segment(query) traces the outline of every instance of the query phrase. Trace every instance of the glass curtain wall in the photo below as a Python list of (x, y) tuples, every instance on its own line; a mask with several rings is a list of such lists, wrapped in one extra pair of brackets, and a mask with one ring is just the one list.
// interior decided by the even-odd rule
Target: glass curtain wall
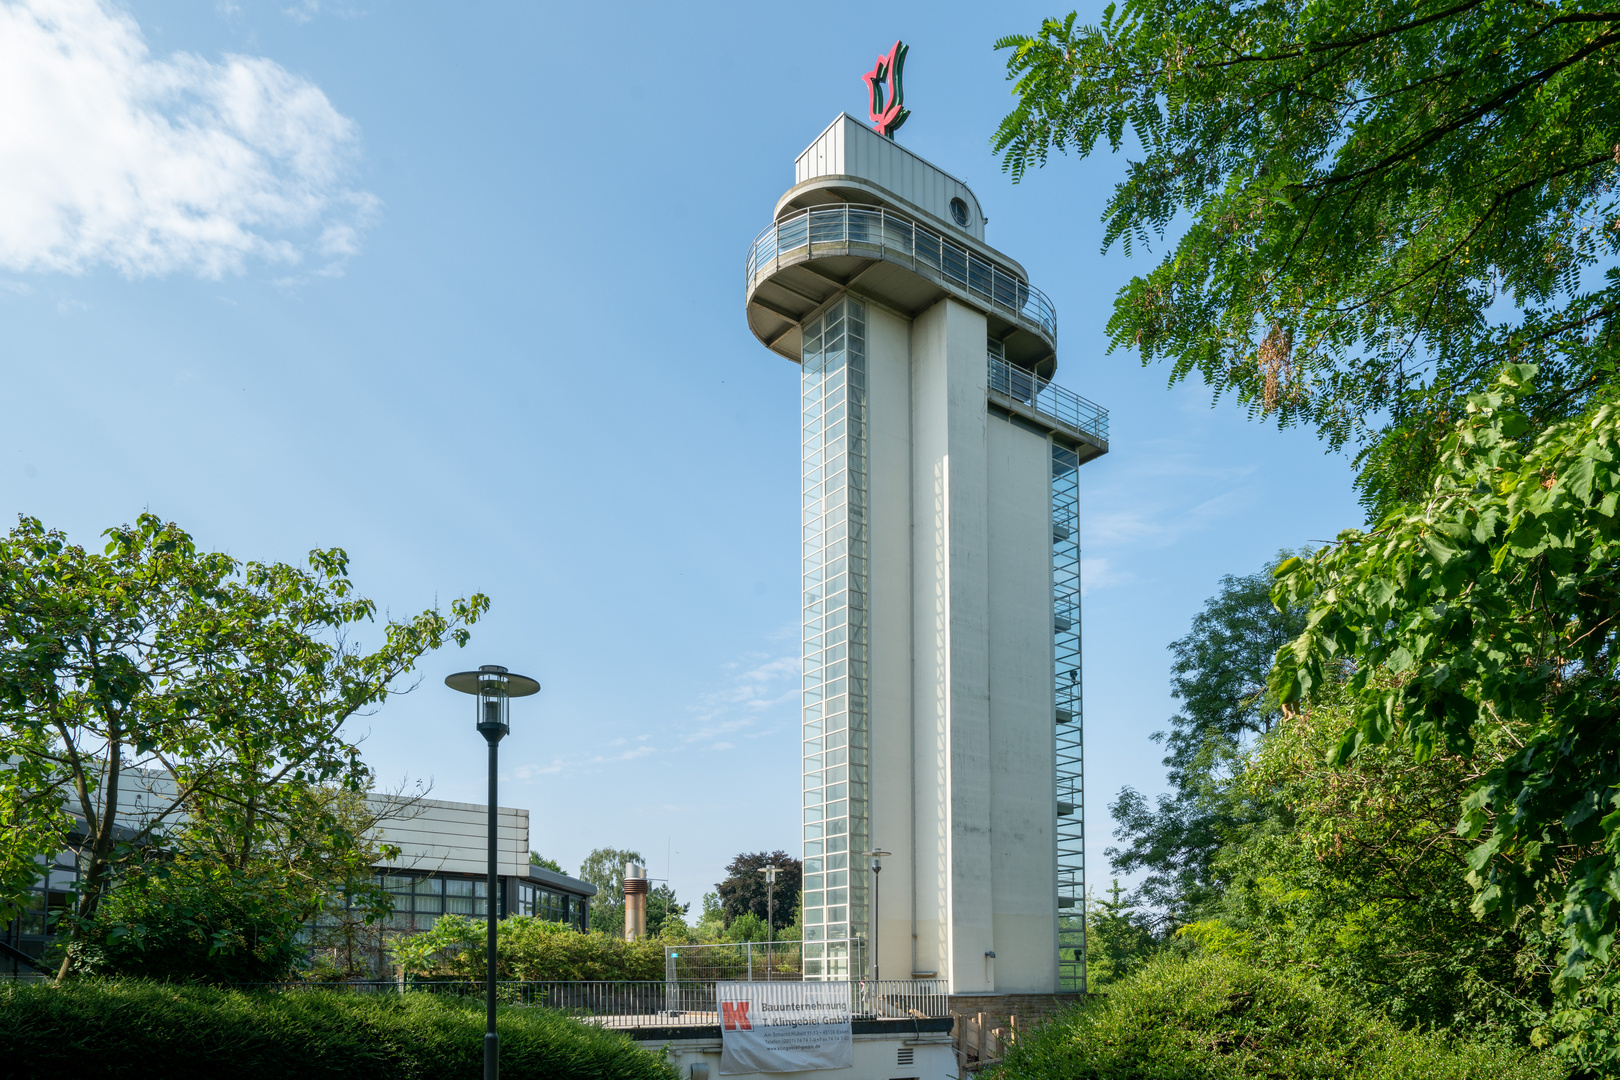
[(804, 789), (803, 878), (804, 977), (840, 979), (863, 975), (860, 944), (868, 926), (867, 881), (858, 855), (869, 848), (868, 787), (868, 672), (866, 336), (863, 305), (844, 297), (804, 326), (801, 375), (803, 492), (803, 775)]
[(1083, 729), (1080, 647), (1080, 560), (1078, 506), (1078, 456), (1055, 438), (1052, 445), (1052, 477), (1051, 488), (1053, 549), (1055, 714), (1057, 827), (1058, 932), (1060, 990), (1084, 990), (1086, 976), (1084, 890)]

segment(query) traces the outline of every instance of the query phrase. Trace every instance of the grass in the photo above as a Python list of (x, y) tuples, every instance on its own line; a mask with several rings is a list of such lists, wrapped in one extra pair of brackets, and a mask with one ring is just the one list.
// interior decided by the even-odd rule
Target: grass
[[(327, 991), (247, 992), (147, 982), (86, 980), (60, 985), (29, 983), (0, 986), (0, 1060), (10, 1075), (73, 1075), (104, 1077), (230, 1077), (236, 1080), (339, 1077), (396, 1080), (474, 1080), (482, 1075), (483, 1012), (481, 1004), (427, 994), (377, 995)], [(541, 1008), (502, 1008), (498, 1022), (503, 1080), (675, 1080), (674, 1068), (624, 1034), (585, 1024)]]

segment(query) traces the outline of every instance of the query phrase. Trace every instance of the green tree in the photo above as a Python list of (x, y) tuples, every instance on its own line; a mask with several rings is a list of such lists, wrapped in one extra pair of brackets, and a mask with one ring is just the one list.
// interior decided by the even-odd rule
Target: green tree
[(702, 895), (699, 921), (694, 930), (698, 938), (705, 941), (718, 940), (724, 935), (725, 921), (724, 911), (717, 892), (709, 892)]
[(624, 935), (624, 906), (623, 881), (625, 864), (630, 862), (645, 865), (644, 857), (638, 851), (607, 848), (596, 848), (587, 855), (580, 869), (579, 879), (597, 886), (599, 891), (592, 899), (589, 908), (589, 924), (591, 930), (609, 934)]
[(684, 917), (692, 905), (680, 903), (673, 888), (667, 883), (662, 883), (648, 892), (646, 917), (648, 934), (661, 935), (667, 920), (673, 920), (684, 924)]
[(1274, 725), (1281, 714), (1275, 698), (1267, 692), (1266, 680), (1277, 650), (1304, 629), (1304, 605), (1275, 608), (1270, 596), (1275, 566), (1294, 555), (1285, 551), (1256, 574), (1223, 576), (1219, 590), (1195, 617), (1189, 633), (1171, 644), (1172, 695), (1183, 703), (1169, 730), (1152, 735), (1168, 749), (1164, 759), (1171, 790), (1152, 805), (1135, 789), (1125, 787), (1111, 807), (1122, 846), (1106, 849), (1113, 868), (1123, 873), (1146, 871), (1138, 896), (1173, 922), (1188, 918), (1221, 890), (1212, 863), (1221, 846), (1265, 809), (1231, 784), (1247, 745)]
[(1355, 709), (1333, 747), (1332, 760), (1344, 764), (1368, 748), (1395, 742), (1422, 763), (1445, 753), (1473, 759), (1492, 738), (1511, 737), (1510, 753), (1481, 772), (1462, 804), (1460, 832), (1475, 842), (1465, 861), (1475, 911), (1512, 927), (1535, 911), (1562, 936), (1558, 988), (1563, 1006), (1548, 1027), (1578, 1061), (1620, 1067), (1614, 940), (1620, 921), (1620, 686), (1616, 674), (1620, 597), (1620, 406), (1611, 390), (1583, 416), (1545, 428), (1523, 444), (1534, 423), (1519, 404), (1533, 395), (1533, 366), (1509, 366), (1489, 391), (1473, 395), (1441, 450), (1435, 482), (1427, 499), (1392, 511), (1370, 531), (1348, 530), (1312, 559), (1287, 562), (1278, 570), (1278, 602), (1312, 604), (1306, 631), (1279, 655), (1271, 686), (1282, 702), (1306, 702), (1336, 686), (1346, 657), (1355, 664), (1347, 686)]
[(1046, 20), (1035, 35), (1002, 38), (1017, 102), (993, 140), (1015, 179), (1054, 151), (1139, 148), (1105, 209), (1105, 248), (1119, 242), (1127, 253), (1174, 228), (1179, 234), (1157, 266), (1120, 290), (1108, 327), (1111, 343), (1169, 363), (1173, 382), (1198, 373), (1219, 396), (1231, 391), (1251, 415), (1313, 426), (1334, 446), (1360, 446), (1362, 493), (1373, 521), (1400, 500), (1421, 497), (1440, 439), (1469, 393), (1483, 389), (1503, 362), (1537, 361), (1542, 379), (1520, 404), (1533, 429), (1576, 414), (1616, 373), (1620, 272), (1606, 267), (1620, 250), (1613, 186), (1620, 169), (1612, 104), (1620, 98), (1620, 14), (1590, 0), (1530, 4), (1493, 0), (1374, 5), (1345, 0), (1266, 0), (1237, 4), (1184, 0), (1125, 0), (1090, 27), (1074, 17)]
[(1131, 975), (1159, 950), (1160, 942), (1149, 916), (1138, 910), (1115, 879), (1105, 901), (1088, 897), (1086, 913), (1086, 955), (1087, 991), (1099, 992)]
[(1444, 754), (1422, 764), (1391, 745), (1366, 748), (1343, 768), (1326, 764), (1352, 714), (1336, 687), (1259, 741), (1236, 784), (1275, 809), (1218, 852), (1214, 866), (1225, 887), (1200, 920), (1179, 930), (1177, 939), (1281, 970), (1303, 969), (1360, 1003), (1377, 1008), (1405, 1027), (1497, 1034), (1523, 1044), (1550, 1007), (1551, 941), (1534, 916), (1506, 926), (1476, 918), (1471, 910), (1472, 891), (1464, 880), (1469, 843), (1455, 832), (1458, 805), (1482, 772), (1502, 760), (1513, 743), (1513, 732), (1497, 729), (1470, 759)]
[(765, 919), (750, 911), (741, 914), (732, 919), (726, 930), (724, 940), (737, 943), (746, 942), (761, 942), (767, 940)]
[(802, 880), (801, 863), (781, 850), (771, 852), (740, 853), (726, 866), (727, 876), (716, 888), (727, 928), (741, 915), (751, 913), (759, 917), (761, 931), (768, 914), (768, 897), (766, 880), (763, 870), (768, 866), (777, 866), (779, 870), (774, 887), (775, 903), (774, 929), (779, 930), (791, 923)]
[[(133, 527), (109, 529), (104, 552), (94, 555), (26, 516), (0, 543), (0, 758), (26, 763), (0, 791), (27, 815), (0, 835), (0, 866), (14, 869), (26, 859), (71, 848), (83, 870), (77, 901), (61, 928), (71, 937), (94, 923), (103, 900), (149, 847), (177, 844), (235, 874), (281, 874), (286, 898), (307, 916), (320, 906), (307, 885), (353, 868), (363, 854), (330, 790), (364, 791), (372, 776), (342, 728), (350, 717), (382, 704), (423, 655), (451, 639), (461, 645), (489, 602), (481, 595), (453, 602), (449, 616), (433, 608), (407, 621), (386, 621), (376, 650), (361, 649), (353, 631), (376, 618), (376, 604), (356, 594), (342, 549), (312, 550), (306, 569), (201, 551), (180, 527), (143, 513)], [(145, 806), (135, 818), (120, 820), (117, 809), (133, 787)], [(5, 905), (19, 904), (18, 875), (7, 871)], [(64, 807), (75, 824), (64, 828)]]

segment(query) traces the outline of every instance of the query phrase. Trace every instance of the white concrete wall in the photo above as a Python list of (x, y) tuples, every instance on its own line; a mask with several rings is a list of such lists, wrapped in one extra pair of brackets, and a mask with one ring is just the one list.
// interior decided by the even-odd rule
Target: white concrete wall
[(995, 990), (988, 952), (994, 950), (990, 823), (989, 536), (986, 454), (985, 320), (983, 315), (947, 298), (919, 316), (913, 326), (914, 582), (917, 612), (914, 680), (919, 754), (919, 827), (927, 826), (939, 889), (931, 912), (919, 912), (919, 953), (929, 940), (936, 942), (938, 969), (956, 993)]
[(947, 299), (912, 321), (868, 303), (868, 394), (871, 527), (871, 833), (873, 844), (895, 854), (885, 862), (878, 903), (880, 968), (888, 979), (928, 970), (950, 979), (953, 993), (1050, 991), (1056, 987), (1055, 834), (1051, 607), (1050, 452), (1046, 437), (987, 413), (985, 387), (985, 321), (981, 314)]
[(1044, 992), (1057, 988), (1055, 786), (1050, 483), (1051, 453), (1048, 438), (992, 414), (988, 420), (990, 725), (991, 873), (994, 895), (995, 990), (999, 993)]
[[(949, 231), (961, 231), (983, 241), (985, 220), (978, 199), (964, 183), (892, 140), (886, 138), (846, 113), (833, 122), (796, 160), (795, 184), (830, 175), (847, 175), (869, 180), (934, 216)], [(948, 208), (952, 198), (962, 198), (970, 210), (966, 228), (957, 225)]]
[(879, 972), (886, 979), (905, 979), (913, 969), (911, 930), (914, 871), (913, 839), (911, 625), (911, 321), (906, 317), (867, 303), (867, 345), (869, 505), (870, 778), (872, 847), (893, 853), (884, 863), (878, 895)]

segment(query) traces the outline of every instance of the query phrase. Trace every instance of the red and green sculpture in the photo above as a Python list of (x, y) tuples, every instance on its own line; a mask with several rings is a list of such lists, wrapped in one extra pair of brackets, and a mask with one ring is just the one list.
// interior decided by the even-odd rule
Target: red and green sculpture
[(897, 40), (888, 54), (878, 58), (873, 69), (864, 76), (870, 95), (870, 117), (876, 131), (892, 140), (909, 115), (909, 110), (903, 107), (903, 93), (902, 74), (908, 47)]

